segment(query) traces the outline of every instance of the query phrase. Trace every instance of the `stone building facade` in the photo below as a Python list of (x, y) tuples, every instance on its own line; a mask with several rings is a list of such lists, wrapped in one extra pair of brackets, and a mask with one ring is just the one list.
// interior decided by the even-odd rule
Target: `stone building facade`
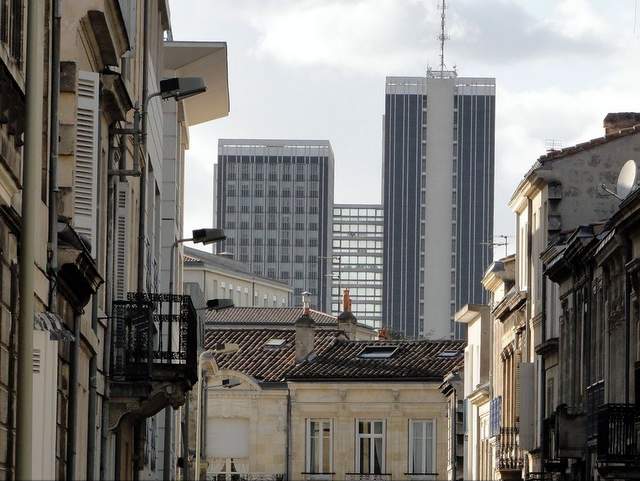
[[(177, 407), (182, 401), (179, 394), (193, 383), (185, 369), (173, 380), (174, 398), (162, 394), (157, 379), (131, 380), (122, 370), (122, 332), (137, 332), (116, 313), (115, 301), (127, 303), (128, 292), (141, 291), (145, 311), (167, 287), (170, 257), (162, 254), (181, 236), (184, 152), (188, 147), (188, 126), (225, 115), (229, 111), (225, 44), (170, 42), (170, 13), (165, 0), (43, 1), (44, 55), (42, 169), (35, 258), (34, 406), (16, 405), (15, 388), (17, 302), (21, 294), (17, 290), (22, 184), (22, 150), (25, 108), (25, 31), (30, 0), (4, 2), (0, 18), (0, 102), (3, 106), (0, 127), (0, 230), (3, 310), (0, 319), (0, 362), (3, 366), (0, 381), (0, 431), (0, 470), (4, 479), (15, 476), (15, 413), (28, 409), (34, 420), (32, 468), (34, 479), (135, 479), (141, 476), (160, 479), (163, 475), (163, 457), (169, 460), (166, 476), (175, 477), (175, 448), (167, 458), (155, 440), (163, 433), (156, 413), (164, 406)], [(161, 103), (158, 93), (163, 77), (202, 76), (212, 89), (203, 107), (186, 101)], [(188, 312), (184, 316), (195, 319), (187, 298), (175, 298)], [(181, 282), (181, 259), (177, 255), (175, 272)], [(134, 383), (143, 388), (131, 396)], [(142, 304), (132, 300), (129, 307), (136, 309)], [(134, 114), (144, 106), (142, 120)]]
[[(640, 128), (633, 125), (633, 118), (610, 114), (605, 122), (606, 130), (603, 137), (557, 151), (551, 151), (537, 160), (517, 188), (509, 203), (516, 217), (516, 255), (493, 264), (486, 273), (483, 283), (489, 292), (491, 360), (490, 404), (488, 436), (476, 425), (477, 440), (486, 439), (493, 454), (492, 479), (535, 479), (546, 474), (550, 468), (545, 457), (545, 420), (548, 414), (547, 406), (557, 403), (560, 385), (567, 387), (572, 383), (560, 380), (558, 345), (563, 342), (560, 330), (562, 313), (558, 286), (544, 275), (544, 262), (564, 235), (578, 227), (606, 219), (617, 210), (618, 200), (601, 189), (601, 185), (614, 185), (621, 166), (629, 159), (636, 157), (640, 147)], [(472, 459), (480, 459), (487, 454), (483, 443), (474, 441), (477, 447)], [(472, 376), (473, 366), (468, 365), (464, 377)]]
[(299, 313), (295, 326), (208, 330), (206, 345), (210, 350), (223, 344), (236, 347), (226, 353), (212, 355), (206, 363), (201, 442), (201, 478), (232, 479), (233, 472), (247, 479), (389, 479), (439, 479), (447, 470), (447, 400), (438, 388), (445, 375), (461, 363), (464, 343), (460, 341), (419, 341), (353, 340), (355, 318), (347, 311), (338, 316), (338, 326), (321, 328), (316, 324), (314, 312)]

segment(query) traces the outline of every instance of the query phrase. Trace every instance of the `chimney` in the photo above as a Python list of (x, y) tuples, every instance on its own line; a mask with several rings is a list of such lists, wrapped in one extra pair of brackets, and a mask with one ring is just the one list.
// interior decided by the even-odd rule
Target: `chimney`
[(315, 321), (311, 318), (308, 298), (310, 294), (307, 292), (303, 292), (303, 314), (295, 321), (295, 355), (296, 363), (302, 362), (307, 359), (314, 350), (315, 332)]
[(619, 130), (631, 127), (640, 124), (640, 113), (636, 112), (618, 112), (614, 113), (608, 113), (604, 119), (603, 124), (605, 131), (605, 135), (616, 134)]
[(350, 340), (355, 340), (356, 338), (357, 319), (353, 314), (351, 310), (351, 299), (349, 293), (349, 289), (345, 288), (343, 292), (343, 311), (337, 316), (338, 322), (338, 330), (342, 330)]

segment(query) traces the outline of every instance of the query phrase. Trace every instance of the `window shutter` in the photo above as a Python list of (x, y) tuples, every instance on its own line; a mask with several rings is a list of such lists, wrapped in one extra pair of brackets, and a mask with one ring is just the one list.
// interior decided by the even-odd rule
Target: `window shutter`
[(78, 232), (89, 240), (91, 247), (91, 253), (95, 258), (96, 252), (96, 206), (98, 155), (98, 102), (99, 74), (92, 72), (80, 71), (78, 75), (77, 96), (76, 131), (76, 159), (73, 183), (73, 225)]
[(129, 201), (130, 195), (128, 182), (123, 181), (117, 183), (116, 200), (116, 218), (115, 241), (115, 260), (114, 264), (115, 272), (115, 283), (114, 294), (116, 299), (125, 299), (129, 288), (128, 283), (129, 248), (130, 230), (129, 207)]

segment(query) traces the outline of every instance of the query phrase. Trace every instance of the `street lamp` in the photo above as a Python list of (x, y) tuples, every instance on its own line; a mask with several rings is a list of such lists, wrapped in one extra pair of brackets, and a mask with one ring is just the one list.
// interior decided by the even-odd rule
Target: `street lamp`
[(206, 363), (212, 363), (213, 359), (215, 355), (236, 353), (240, 347), (234, 343), (218, 343), (214, 348), (203, 352), (199, 355), (198, 370), (198, 388), (197, 411), (198, 421), (196, 425), (196, 439), (195, 480), (199, 481), (200, 477), (201, 463), (201, 459), (202, 433), (204, 428), (206, 435), (206, 415), (203, 420), (203, 411), (206, 413), (206, 409), (207, 397), (205, 392), (205, 404), (203, 409), (203, 404), (202, 393), (203, 389), (202, 382), (202, 374)]
[(191, 241), (192, 242), (207, 245), (227, 239), (222, 228), (205, 228), (203, 229), (196, 229), (192, 231), (192, 237), (190, 238), (177, 239), (171, 246), (170, 265), (169, 294), (173, 294), (174, 278), (174, 266), (175, 250), (180, 243)]
[[(223, 229), (215, 228), (206, 228), (202, 229), (197, 229), (192, 231), (192, 237), (175, 240), (171, 246), (170, 261), (169, 290), (169, 294), (173, 297), (174, 283), (174, 278), (175, 250), (178, 244), (189, 241), (205, 245), (224, 240), (226, 238)], [(187, 396), (185, 407), (185, 428), (182, 434), (185, 446), (183, 450), (183, 479), (188, 480), (188, 449), (185, 447), (188, 446), (188, 429), (189, 397)], [(165, 415), (165, 447), (167, 437), (168, 427), (170, 424), (170, 408), (166, 408)], [(169, 315), (172, 315), (173, 307), (173, 299), (169, 304)]]

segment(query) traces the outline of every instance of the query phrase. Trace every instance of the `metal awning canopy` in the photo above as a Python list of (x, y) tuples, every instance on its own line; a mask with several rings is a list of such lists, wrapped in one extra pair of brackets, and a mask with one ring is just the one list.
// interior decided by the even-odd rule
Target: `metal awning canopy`
[(202, 77), (207, 88), (206, 92), (193, 97), (182, 100), (184, 107), (187, 125), (191, 126), (224, 117), (229, 114), (229, 90), (227, 56), (227, 47), (226, 42), (201, 42), (168, 41), (164, 43), (164, 66), (166, 70), (174, 71), (176, 76), (185, 77)]

